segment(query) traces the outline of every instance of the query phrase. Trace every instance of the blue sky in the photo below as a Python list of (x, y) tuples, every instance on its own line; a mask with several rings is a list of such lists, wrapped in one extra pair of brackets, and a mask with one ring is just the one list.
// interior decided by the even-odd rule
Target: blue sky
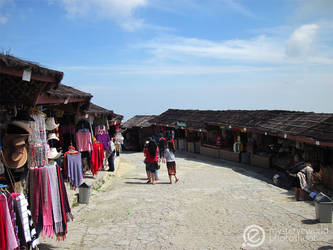
[(41, 65), (65, 72), (63, 83), (93, 94), (93, 102), (123, 115), (127, 119), (136, 114), (158, 114), (169, 108), (212, 109), (280, 109), (322, 112), (333, 112), (333, 104), (331, 100), (333, 92), (333, 1), (329, 0), (179, 0), (0, 0), (0, 50), (21, 58), (40, 63)]

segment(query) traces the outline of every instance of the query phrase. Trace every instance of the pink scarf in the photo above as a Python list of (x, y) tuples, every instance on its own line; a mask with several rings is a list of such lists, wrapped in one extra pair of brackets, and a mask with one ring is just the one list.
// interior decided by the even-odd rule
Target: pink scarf
[(42, 184), (43, 188), (42, 203), (43, 221), (43, 225), (42, 236), (44, 237), (48, 236), (49, 237), (53, 237), (53, 229), (52, 208), (52, 204), (50, 188), (50, 183), (48, 173), (48, 169), (49, 168), (46, 167), (42, 168)]

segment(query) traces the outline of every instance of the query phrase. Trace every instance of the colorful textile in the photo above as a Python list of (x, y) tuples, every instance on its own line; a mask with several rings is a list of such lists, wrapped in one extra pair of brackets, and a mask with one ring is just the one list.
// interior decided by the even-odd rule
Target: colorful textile
[(78, 131), (76, 134), (76, 145), (78, 149), (80, 152), (85, 151), (92, 151), (92, 144), (91, 133), (89, 131), (81, 132), (83, 131)]
[(104, 149), (103, 144), (99, 142), (95, 142), (93, 145), (93, 150), (91, 160), (91, 170), (93, 175), (96, 175), (101, 168), (102, 168), (104, 160)]
[[(16, 215), (15, 215), (13, 199), (11, 194), (8, 194), (7, 196), (7, 200), (9, 212), (11, 219), (14, 231), (15, 237), (18, 244), (19, 242), (18, 235), (16, 224)], [(19, 243), (18, 245), (19, 248)]]
[(25, 241), (27, 243), (31, 241), (31, 237), (30, 230), (28, 212), (28, 208), (27, 210), (28, 203), (24, 195), (22, 194), (20, 194), (15, 200), (19, 216), (20, 216), (21, 223)]
[(81, 157), (81, 153), (78, 153), (73, 155), (69, 154), (67, 155), (67, 159), (68, 177), (69, 181), (72, 187), (75, 189), (81, 184), (83, 178), (82, 163)]
[(42, 205), (43, 219), (43, 223), (42, 236), (45, 237), (53, 237), (53, 230), (52, 209), (52, 203), (50, 186), (50, 182), (48, 172), (48, 167), (44, 167), (43, 169), (42, 167), (42, 183), (43, 188)]
[(3, 220), (4, 219), (6, 227), (6, 233), (7, 249), (11, 249), (10, 250), (14, 249), (18, 247), (18, 244), (16, 238), (14, 229), (11, 218), (9, 210), (7, 201), (7, 197), (1, 194), (0, 195), (0, 208), (2, 211), (4, 216)]
[(103, 144), (104, 150), (107, 151), (111, 149), (109, 147), (110, 137), (108, 133), (98, 133), (96, 136), (97, 141), (98, 141)]
[(59, 190), (57, 173), (56, 166), (51, 164), (48, 168), (48, 175), (50, 183), (50, 190), (52, 203), (52, 207), (54, 224), (55, 234), (63, 232), (62, 219), (61, 203), (60, 201)]
[(171, 175), (176, 175), (176, 165), (175, 161), (171, 162), (167, 162), (168, 175), (170, 176)]
[[(1, 205), (0, 207), (0, 250), (4, 250), (8, 249), (7, 233), (7, 229), (5, 215), (4, 211)], [(2, 204), (1, 200), (0, 199), (0, 204)]]

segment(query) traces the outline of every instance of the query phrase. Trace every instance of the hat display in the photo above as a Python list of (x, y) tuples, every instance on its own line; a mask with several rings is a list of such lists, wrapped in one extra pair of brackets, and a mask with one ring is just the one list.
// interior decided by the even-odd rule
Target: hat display
[(30, 127), (30, 123), (27, 121), (23, 121), (15, 120), (8, 124), (7, 131), (8, 134), (17, 134), (28, 135), (32, 134), (32, 131)]
[(28, 135), (16, 134), (6, 134), (3, 139), (3, 148), (1, 156), (3, 162), (6, 167), (11, 168), (19, 168), (23, 167), (27, 160), (28, 153), (27, 151), (26, 140), (28, 139)]
[(56, 124), (55, 121), (54, 117), (50, 117), (48, 118), (47, 118), (45, 122), (46, 130), (50, 131), (55, 129), (59, 127), (59, 124)]
[(59, 139), (56, 135), (55, 133), (52, 133), (48, 134), (47, 142), (48, 141), (53, 139), (59, 141)]
[(61, 152), (58, 152), (56, 148), (50, 148), (50, 150), (48, 154), (48, 159), (52, 159), (53, 160), (59, 158), (61, 156)]

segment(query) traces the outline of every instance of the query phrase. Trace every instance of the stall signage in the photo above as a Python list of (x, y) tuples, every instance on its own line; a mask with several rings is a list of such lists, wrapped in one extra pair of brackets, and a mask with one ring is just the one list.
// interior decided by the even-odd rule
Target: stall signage
[(220, 126), (220, 129), (225, 129), (225, 126)]
[(30, 82), (31, 78), (31, 72), (32, 74), (31, 70), (24, 70), (23, 72), (22, 79), (23, 81), (27, 81)]
[(177, 121), (177, 126), (182, 127), (186, 127), (186, 123), (185, 122), (181, 122)]

